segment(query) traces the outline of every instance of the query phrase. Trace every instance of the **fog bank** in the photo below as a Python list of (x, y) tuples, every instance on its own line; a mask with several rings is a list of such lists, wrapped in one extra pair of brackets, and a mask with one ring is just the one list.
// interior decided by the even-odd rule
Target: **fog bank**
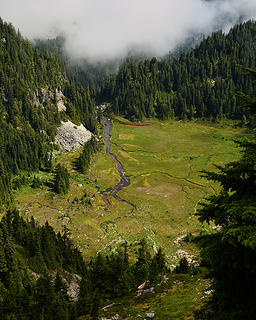
[(240, 20), (256, 19), (256, 0), (250, 0), (128, 0), (54, 0), (40, 0), (36, 1), (28, 0), (9, 0), (0, 2), (0, 10), (2, 19), (11, 23), (20, 30), (23, 35), (29, 39), (53, 37), (57, 35), (63, 35), (66, 39), (66, 47), (71, 56), (78, 58), (86, 58), (95, 61), (99, 61), (123, 56), (132, 49), (147, 52), (154, 55), (162, 55), (173, 49), (192, 33), (203, 33), (208, 34), (218, 28), (227, 30)]

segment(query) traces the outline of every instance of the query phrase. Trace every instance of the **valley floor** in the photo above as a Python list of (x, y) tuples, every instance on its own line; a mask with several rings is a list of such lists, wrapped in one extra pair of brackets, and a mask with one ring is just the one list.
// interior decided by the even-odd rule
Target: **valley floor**
[[(114, 120), (111, 142), (111, 151), (122, 164), (126, 174), (130, 179), (130, 185), (119, 192), (117, 196), (134, 204), (137, 208), (131, 216), (125, 218), (132, 208), (128, 205), (110, 196), (106, 207), (106, 201), (100, 192), (117, 184), (120, 179), (115, 163), (105, 154), (105, 147), (94, 157), (88, 175), (78, 174), (73, 167), (73, 162), (81, 150), (71, 153), (63, 153), (56, 156), (56, 161), (63, 163), (68, 167), (71, 175), (71, 190), (67, 196), (55, 195), (47, 185), (40, 189), (33, 189), (27, 185), (16, 193), (16, 204), (24, 217), (32, 215), (41, 223), (47, 220), (58, 230), (62, 230), (64, 225), (70, 229), (74, 243), (83, 251), (84, 255), (88, 258), (97, 252), (107, 250), (115, 250), (122, 242), (126, 241), (133, 247), (143, 237), (154, 250), (159, 247), (163, 248), (170, 265), (177, 263), (183, 251), (187, 251), (191, 254), (197, 254), (197, 249), (188, 243), (183, 242), (178, 239), (192, 233), (206, 232), (208, 227), (199, 223), (194, 215), (199, 207), (199, 203), (203, 198), (218, 192), (218, 187), (200, 176), (200, 170), (214, 170), (214, 164), (222, 165), (239, 157), (233, 139), (241, 138), (245, 135), (249, 135), (246, 129), (235, 129), (230, 126), (225, 127), (205, 125), (194, 122), (162, 122), (155, 120), (146, 126), (135, 126), (122, 124)], [(49, 183), (53, 176), (39, 171), (38, 176)]]

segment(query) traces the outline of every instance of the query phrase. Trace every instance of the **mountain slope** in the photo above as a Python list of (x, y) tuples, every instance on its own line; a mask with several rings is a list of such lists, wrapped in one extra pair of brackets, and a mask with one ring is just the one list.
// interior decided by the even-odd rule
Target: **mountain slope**
[(49, 167), (49, 153), (55, 148), (52, 144), (61, 120), (71, 119), (77, 123), (83, 122), (88, 129), (95, 132), (96, 124), (95, 105), (89, 94), (83, 88), (68, 80), (64, 69), (53, 54), (46, 51), (40, 52), (32, 47), (30, 42), (23, 39), (19, 32), (17, 33), (11, 24), (7, 24), (0, 20), (0, 124), (1, 128), (0, 135), (0, 206), (11, 201), (11, 174), (18, 174), (22, 169), (29, 172)]
[(234, 96), (234, 92), (244, 87), (247, 94), (252, 94), (252, 85), (244, 75), (238, 70), (237, 65), (243, 65), (253, 68), (255, 67), (255, 57), (256, 43), (255, 39), (256, 29), (256, 23), (252, 21), (235, 26), (227, 35), (220, 31), (215, 33), (203, 40), (199, 46), (187, 53), (182, 53), (178, 59), (172, 58), (159, 61), (155, 58), (137, 64), (133, 63), (123, 65), (116, 76), (110, 76), (103, 86), (101, 100), (111, 102), (114, 113), (123, 115), (131, 119), (141, 119), (145, 117), (157, 117), (161, 119), (167, 119), (175, 116), (182, 119), (209, 117), (217, 120), (226, 117), (234, 119), (241, 119), (242, 113), (238, 106), (239, 104)]

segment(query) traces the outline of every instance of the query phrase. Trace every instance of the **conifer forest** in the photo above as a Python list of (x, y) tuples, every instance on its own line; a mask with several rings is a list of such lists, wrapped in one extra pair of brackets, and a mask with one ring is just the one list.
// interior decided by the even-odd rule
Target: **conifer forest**
[(216, 29), (212, 32), (186, 43), (178, 50), (161, 55), (132, 54), (97, 64), (86, 58), (72, 59), (67, 51), (65, 35), (42, 39), (28, 39), (11, 22), (0, 18), (0, 320), (80, 320), (137, 319), (256, 320), (256, 153), (255, 131), (256, 123), (256, 23), (253, 19), (237, 23), (227, 30)]

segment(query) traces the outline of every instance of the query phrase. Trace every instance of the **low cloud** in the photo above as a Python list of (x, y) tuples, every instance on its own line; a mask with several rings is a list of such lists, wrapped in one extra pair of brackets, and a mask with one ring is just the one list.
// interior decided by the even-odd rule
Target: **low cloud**
[(129, 51), (134, 49), (156, 55), (161, 55), (173, 49), (192, 33), (203, 33), (208, 34), (218, 28), (222, 28), (226, 31), (238, 21), (256, 18), (256, 0), (250, 0), (75, 0), (71, 1), (63, 0), (41, 0), (37, 1), (27, 0), (9, 0), (0, 2), (0, 10), (2, 19), (11, 23), (20, 30), (23, 35), (29, 39), (53, 37), (57, 35), (63, 35), (66, 39), (66, 49), (75, 58), (85, 58), (98, 61), (124, 56)]

